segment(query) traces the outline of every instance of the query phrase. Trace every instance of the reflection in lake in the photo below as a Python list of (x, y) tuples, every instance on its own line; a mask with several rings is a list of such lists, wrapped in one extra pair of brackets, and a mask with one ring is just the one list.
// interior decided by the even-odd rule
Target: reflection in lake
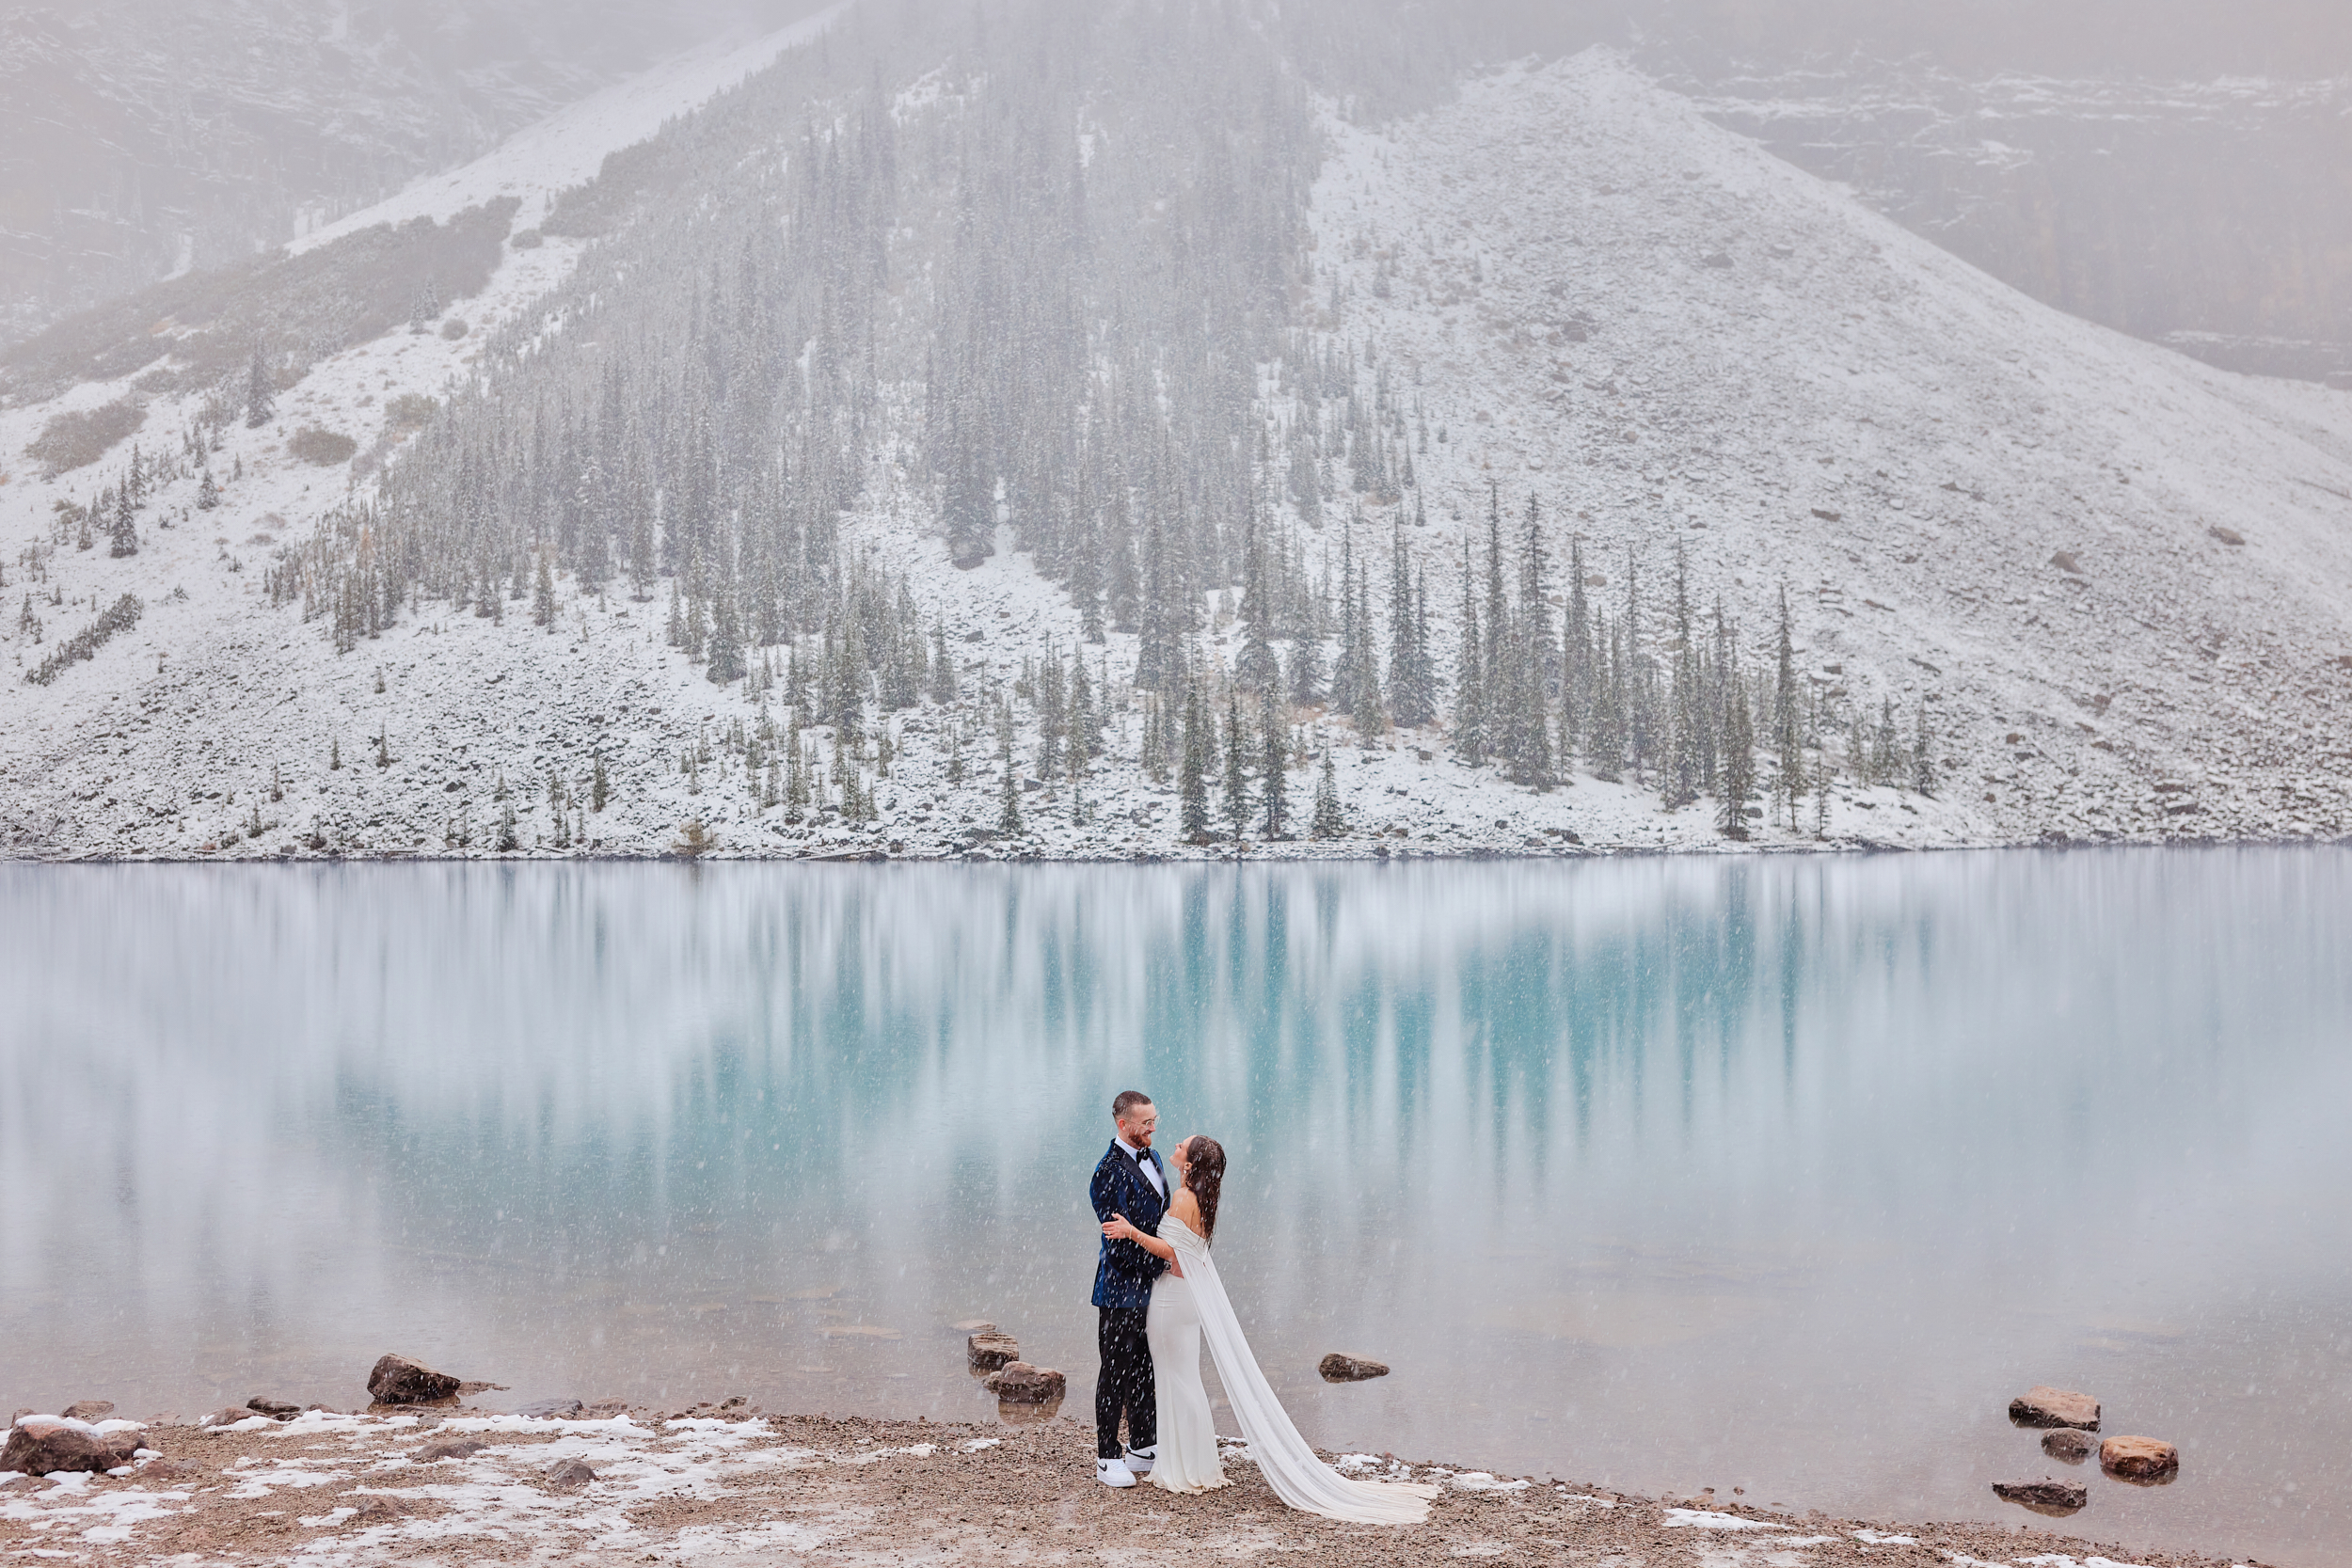
[[(191, 1413), (258, 1392), (351, 1405), (375, 1355), (395, 1349), (531, 1399), (560, 1394), (992, 1418), (947, 1323), (986, 1317), (1073, 1379), (1068, 1417), (1089, 1407), (1093, 1239), (1083, 1191), (1118, 1088), (1153, 1092), (1168, 1137), (1212, 1130), (1232, 1158), (1218, 1247), (1262, 1360), (1316, 1441), (1651, 1490), (1744, 1487), (1751, 1500), (1898, 1518), (2019, 1517), (1989, 1486), (2058, 1470), (2002, 1411), (2030, 1383), (2088, 1388), (2106, 1402), (2107, 1428), (2180, 1443), (2179, 1484), (2149, 1493), (2090, 1475), (2080, 1530), (2107, 1541), (2201, 1544), (2296, 1564), (2351, 1563), (2352, 1509), (2333, 1479), (2352, 1430), (2352, 1249), (2351, 856), (2250, 850), (1315, 868), (604, 866), (0, 869), (0, 1399), (49, 1408), (81, 1396)], [(1328, 1387), (1312, 1366), (1334, 1348), (1393, 1364), (1382, 1382)]]

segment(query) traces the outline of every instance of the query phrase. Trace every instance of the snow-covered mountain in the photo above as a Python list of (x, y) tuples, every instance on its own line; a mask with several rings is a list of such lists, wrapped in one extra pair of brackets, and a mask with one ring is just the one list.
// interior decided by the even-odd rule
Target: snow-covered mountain
[(0, 9), (0, 343), (18, 341), (64, 316), (171, 275), (230, 263), (384, 197), (417, 176), (459, 165), (564, 104), (644, 71), (647, 64), (708, 40), (751, 38), (816, 7), (785, 0), (593, 0), (558, 6), (536, 0), (477, 5), (443, 0), (344, 0), (292, 7), (253, 0), (112, 0), (69, 3)]
[[(571, 185), (509, 155), (414, 206), (170, 309), (131, 307), (0, 362), (0, 531), (13, 678), (0, 685), (0, 823), (21, 855), (652, 853), (1142, 855), (1508, 851), (1783, 845), (2341, 835), (2352, 827), (2352, 396), (2219, 372), (2038, 305), (1731, 132), (1609, 52), (1470, 74), (1422, 112), (1374, 123), (1278, 23), (1170, 40), (1168, 15), (1116, 7), (1084, 27), (1044, 4), (978, 26), (862, 14)], [(389, 282), (413, 265), (455, 282), (414, 305)], [(1289, 834), (1267, 832), (1271, 778), (1289, 800)]]

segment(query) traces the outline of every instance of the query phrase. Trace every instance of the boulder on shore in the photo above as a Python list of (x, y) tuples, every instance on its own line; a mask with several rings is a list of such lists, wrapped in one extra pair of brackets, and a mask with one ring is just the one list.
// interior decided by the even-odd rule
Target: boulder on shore
[(375, 1364), (367, 1381), (368, 1391), (376, 1403), (404, 1404), (431, 1402), (456, 1397), (462, 1386), (460, 1380), (401, 1356), (387, 1354)]
[(22, 1418), (10, 1430), (4, 1448), (0, 1448), (0, 1470), (40, 1475), (55, 1472), (102, 1472), (131, 1464), (143, 1439), (137, 1429), (101, 1433), (84, 1421), (59, 1417), (34, 1416)]
[(1014, 1361), (984, 1379), (984, 1385), (1004, 1402), (1022, 1404), (1041, 1404), (1059, 1401), (1066, 1394), (1066, 1377), (1060, 1370), (1039, 1368), (1025, 1362)]
[(247, 1400), (246, 1407), (248, 1411), (269, 1417), (274, 1420), (288, 1421), (302, 1414), (303, 1407), (291, 1402), (258, 1395)]
[(2042, 1450), (2047, 1455), (2067, 1464), (2080, 1464), (2090, 1455), (2095, 1445), (2088, 1433), (2076, 1428), (2062, 1428), (2047, 1432), (2041, 1441)]
[(2010, 1402), (2009, 1417), (2014, 1424), (2031, 1428), (2073, 1428), (2094, 1432), (2099, 1429), (2101, 1410), (2099, 1402), (2087, 1394), (2038, 1385)]
[(1324, 1356), (1318, 1364), (1318, 1372), (1325, 1381), (1335, 1383), (1366, 1381), (1390, 1375), (1391, 1369), (1388, 1365), (1368, 1359), (1334, 1352)]
[(552, 1399), (529, 1402), (518, 1407), (515, 1414), (527, 1418), (575, 1418), (580, 1416), (584, 1407), (582, 1402), (576, 1399)]
[(574, 1489), (587, 1485), (596, 1480), (596, 1472), (585, 1460), (575, 1457), (566, 1459), (553, 1466), (548, 1473), (548, 1485), (562, 1489)]
[(2088, 1491), (2084, 1483), (2045, 1479), (2040, 1481), (1993, 1484), (1994, 1493), (2004, 1500), (2021, 1505), (2034, 1512), (2053, 1516), (2067, 1515), (2087, 1506)]
[(967, 1338), (967, 1350), (970, 1366), (984, 1371), (993, 1371), (1007, 1367), (1020, 1360), (1017, 1338), (993, 1330), (986, 1333), (975, 1333)]
[(66, 1418), (96, 1422), (113, 1415), (116, 1407), (113, 1402), (101, 1400), (79, 1401), (68, 1405), (61, 1414)]
[(470, 1458), (485, 1449), (489, 1445), (473, 1437), (459, 1435), (430, 1440), (414, 1451), (411, 1457), (416, 1463), (431, 1463), (444, 1460)]
[(2100, 1447), (2101, 1468), (2108, 1475), (2122, 1480), (2142, 1482), (2166, 1482), (2176, 1477), (2179, 1467), (2179, 1452), (2173, 1444), (2147, 1437), (2120, 1435), (2106, 1438)]

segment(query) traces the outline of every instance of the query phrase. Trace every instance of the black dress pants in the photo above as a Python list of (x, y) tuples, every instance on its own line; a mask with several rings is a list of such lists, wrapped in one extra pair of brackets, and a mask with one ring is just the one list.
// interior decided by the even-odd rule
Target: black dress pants
[(1100, 1358), (1096, 1400), (1099, 1459), (1118, 1459), (1123, 1454), (1119, 1433), (1120, 1417), (1126, 1417), (1129, 1449), (1152, 1448), (1156, 1442), (1156, 1408), (1152, 1359), (1146, 1333), (1148, 1307), (1123, 1308), (1102, 1307), (1098, 1309), (1098, 1347)]

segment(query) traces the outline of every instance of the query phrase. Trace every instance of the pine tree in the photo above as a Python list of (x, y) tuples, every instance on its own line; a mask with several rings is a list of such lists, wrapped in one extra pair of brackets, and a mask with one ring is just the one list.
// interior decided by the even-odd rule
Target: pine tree
[(1702, 736), (1707, 726), (1700, 663), (1689, 601), (1687, 558), (1678, 546), (1674, 603), (1675, 627), (1666, 757), (1661, 779), (1661, 802), (1674, 811), (1695, 800), (1701, 786)]
[(1341, 805), (1331, 754), (1327, 747), (1323, 755), (1311, 824), (1311, 837), (1316, 840), (1329, 840), (1346, 837), (1348, 826)]
[(1042, 658), (1036, 687), (1040, 743), (1037, 767), (1039, 779), (1050, 780), (1057, 774), (1066, 727), (1065, 685), (1059, 657), (1049, 642)]
[(933, 657), (931, 661), (930, 699), (934, 705), (944, 707), (953, 705), (957, 701), (958, 688), (954, 657), (950, 652), (943, 613), (936, 619), (933, 636)]
[(1242, 614), (1244, 640), (1234, 673), (1244, 689), (1266, 701), (1279, 690), (1281, 673), (1271, 641), (1273, 629), (1273, 605), (1266, 580), (1262, 536), (1253, 514), (1245, 548)]
[(537, 553), (534, 579), (533, 622), (552, 633), (557, 612), (557, 607), (548, 549), (543, 547)]
[(1232, 839), (1238, 844), (1246, 832), (1250, 815), (1246, 768), (1247, 753), (1241, 728), (1238, 696), (1229, 690), (1223, 767), (1223, 807)]
[(137, 555), (139, 548), (130, 486), (127, 483), (117, 491), (110, 531), (110, 557), (120, 558)]
[(1568, 601), (1565, 615), (1562, 657), (1560, 760), (1564, 773), (1568, 770), (1584, 735), (1592, 701), (1592, 629), (1586, 594), (1581, 538), (1572, 537)]
[(246, 424), (248, 429), (260, 429), (270, 421), (274, 414), (274, 382), (259, 341), (254, 343), (249, 365), (246, 403)]
[(1207, 743), (1204, 732), (1205, 722), (1197, 688), (1186, 688), (1179, 782), (1181, 830), (1187, 843), (1204, 843), (1208, 835)]
[(1003, 765), (1000, 798), (1000, 815), (996, 830), (1000, 837), (1019, 838), (1024, 831), (1020, 801), (1021, 789), (1011, 761), (1008, 758)]
[(1333, 705), (1348, 716), (1364, 736), (1377, 732), (1381, 722), (1378, 685), (1369, 636), (1369, 618), (1365, 612), (1363, 585), (1354, 564), (1351, 526), (1342, 531), (1341, 648), (1333, 671)]
[[(742, 677), (745, 671), (742, 643), (735, 593), (731, 584), (723, 582), (717, 599), (706, 645), (707, 659), (706, 676), (713, 684), (725, 685)], [(690, 638), (693, 633), (690, 615)]]
[(1262, 836), (1269, 842), (1289, 839), (1287, 787), (1285, 773), (1288, 760), (1284, 731), (1279, 705), (1269, 702), (1262, 709), (1263, 727), (1260, 758), (1263, 781), (1263, 807)]
[(1400, 727), (1414, 728), (1427, 723), (1434, 716), (1434, 699), (1426, 659), (1426, 623), (1415, 598), (1414, 581), (1400, 523), (1395, 527), (1392, 541), (1390, 597), (1390, 672), (1389, 693), (1393, 719)]
[(1177, 603), (1176, 570), (1156, 515), (1148, 527), (1144, 570), (1144, 587), (1137, 659), (1134, 680), (1137, 688), (1173, 693), (1184, 680), (1184, 661), (1181, 639), (1189, 625), (1180, 625), (1181, 612)]
[(210, 468), (207, 465), (201, 471), (199, 485), (195, 504), (199, 510), (214, 510), (220, 504), (220, 492)]
[(1802, 727), (1794, 666), (1792, 626), (1787, 588), (1783, 584), (1779, 595), (1772, 719), (1772, 736), (1777, 764), (1774, 794), (1789, 828), (1795, 828), (1797, 809), (1804, 788)]
[(514, 805), (511, 800), (504, 804), (500, 823), (496, 849), (501, 853), (514, 852), (519, 848), (519, 825)]
[(1723, 762), (1718, 823), (1724, 837), (1744, 843), (1750, 836), (1745, 808), (1754, 792), (1755, 777), (1754, 726), (1751, 707), (1743, 678), (1735, 668), (1725, 671), (1725, 724), (1722, 746)]
[(1911, 763), (1912, 785), (1915, 793), (1931, 799), (1935, 792), (1937, 780), (1931, 751), (1932, 743), (1928, 722), (1924, 697), (1915, 705)]
[(1636, 784), (1642, 781), (1645, 769), (1657, 756), (1657, 717), (1651, 666), (1641, 641), (1641, 604), (1638, 563), (1632, 546), (1627, 551), (1627, 604), (1621, 641), (1614, 651), (1614, 676), (1620, 694), (1615, 700), (1623, 721), (1623, 736), (1628, 761)]
[(595, 753), (591, 787), (591, 806), (593, 811), (600, 815), (610, 799), (610, 780), (606, 762), (599, 750)]
[(1463, 589), (1454, 720), (1453, 736), (1456, 756), (1468, 766), (1478, 767), (1486, 761), (1486, 746), (1483, 644), (1469, 549), (1465, 542), (1462, 574)]
[(1299, 707), (1320, 706), (1325, 697), (1321, 643), (1312, 634), (1303, 633), (1293, 641), (1286, 686), (1291, 703)]

